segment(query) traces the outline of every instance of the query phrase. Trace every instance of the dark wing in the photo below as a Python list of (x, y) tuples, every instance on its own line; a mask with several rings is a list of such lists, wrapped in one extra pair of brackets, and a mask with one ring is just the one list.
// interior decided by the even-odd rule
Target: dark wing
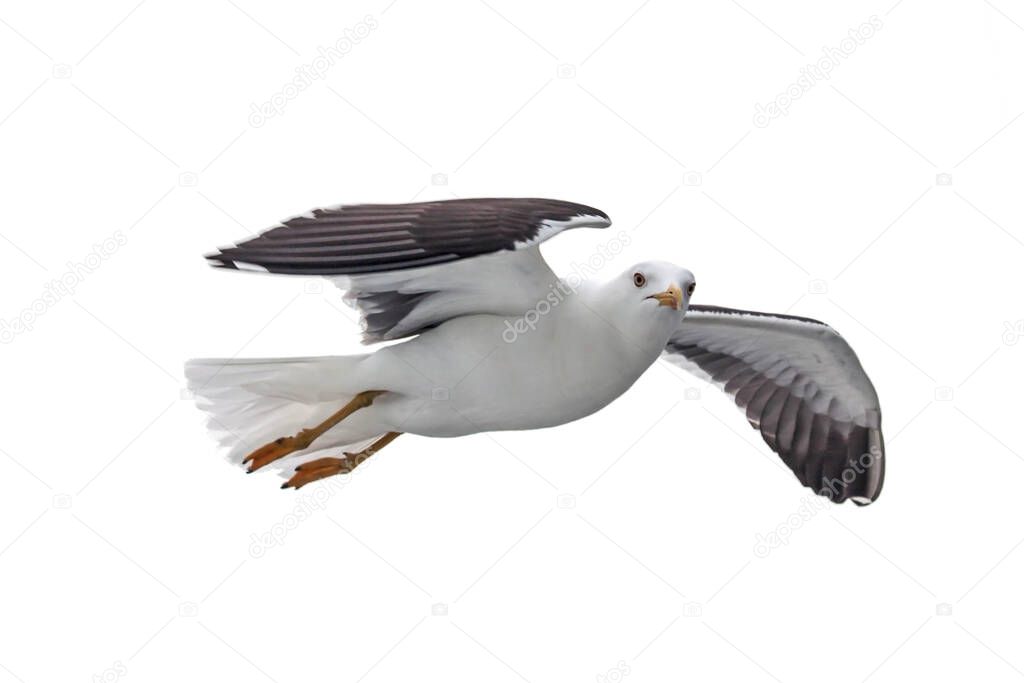
[(544, 199), (499, 198), (495, 199), (461, 199), (403, 204), (372, 204), (340, 206), (314, 210), (308, 214), (290, 219), (256, 237), (222, 249), (206, 257), (218, 267), (266, 270), (272, 273), (333, 276), (383, 272), (441, 264), (497, 252), (527, 248), (570, 227), (607, 227), (610, 223), (607, 215), (597, 209), (569, 202)]
[(751, 424), (805, 486), (838, 503), (849, 499), (862, 506), (877, 500), (884, 481), (884, 444), (881, 429), (881, 412), (876, 391), (852, 349), (840, 335), (828, 325), (811, 319), (706, 306), (690, 306), (681, 326), (670, 338), (663, 357), (716, 383), (732, 396)]
[(535, 246), (564, 230), (580, 227), (604, 228), (611, 224), (606, 213), (580, 204), (548, 199), (503, 198), (499, 199), (462, 199), (404, 204), (349, 205), (316, 210), (207, 257), (215, 266), (284, 274), (326, 276), (346, 292), (345, 300), (360, 312), (366, 344), (413, 335), (456, 316), (480, 313), (515, 315), (527, 311), (547, 295), (555, 277)]

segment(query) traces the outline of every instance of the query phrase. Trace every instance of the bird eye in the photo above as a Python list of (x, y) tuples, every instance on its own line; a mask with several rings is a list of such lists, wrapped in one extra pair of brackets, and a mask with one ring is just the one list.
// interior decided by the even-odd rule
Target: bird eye
[(688, 287), (687, 290), (687, 294), (688, 296), (692, 296), (694, 292), (696, 287), (695, 283), (691, 283)]
[(636, 287), (639, 288), (643, 287), (646, 283), (646, 278), (642, 273), (638, 272), (633, 275), (633, 281)]

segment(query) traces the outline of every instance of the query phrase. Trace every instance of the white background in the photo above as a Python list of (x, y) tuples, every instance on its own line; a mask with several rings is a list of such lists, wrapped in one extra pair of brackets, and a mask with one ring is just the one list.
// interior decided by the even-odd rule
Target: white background
[[(1, 324), (0, 681), (173, 680), (376, 681), (421, 679), (563, 681), (964, 679), (1017, 681), (1024, 673), (1021, 627), (1024, 445), (1018, 387), (1024, 361), (1022, 150), (1024, 143), (1024, 9), (1010, 0), (834, 3), (518, 2), (503, 0), (322, 2), (128, 0), (104, 3), (3, 3), (0, 7)], [(833, 323), (855, 347), (882, 396), (889, 455), (886, 491), (870, 509), (823, 507), (783, 468), (724, 395), (659, 362), (627, 395), (599, 414), (559, 429), (436, 440), (405, 436), (344, 484), (283, 493), (274, 474), (244, 475), (221, 458), (182, 388), (181, 363), (192, 356), (280, 356), (356, 352), (356, 323), (331, 286), (208, 269), (200, 255), (316, 205), (490, 195), (556, 197), (596, 205), (616, 220), (610, 232), (576, 231), (544, 248), (558, 271), (585, 261), (621, 229), (631, 242), (601, 276), (653, 257), (676, 261), (698, 275), (697, 302), (809, 315)], [(251, 126), (251, 107), (272, 99), (301, 67), (362, 23), (375, 27), (278, 114)], [(765, 127), (753, 115), (874, 15), (882, 25)], [(766, 552), (757, 542), (775, 532), (787, 542)], [(63, 277), (74, 287), (56, 297), (47, 283)]]

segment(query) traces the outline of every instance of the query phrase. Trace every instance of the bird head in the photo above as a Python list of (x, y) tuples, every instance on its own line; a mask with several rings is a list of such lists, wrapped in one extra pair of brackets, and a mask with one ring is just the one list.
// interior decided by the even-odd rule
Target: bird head
[(695, 277), (690, 271), (670, 263), (659, 261), (648, 261), (633, 265), (604, 285), (602, 293), (606, 308), (615, 317), (618, 327), (632, 336), (636, 335), (663, 345), (669, 334), (678, 327), (689, 305), (695, 286)]
[(695, 277), (690, 271), (670, 263), (659, 261), (648, 261), (632, 266), (619, 276), (619, 287), (627, 299), (632, 299), (642, 310), (655, 315), (675, 313), (680, 317), (685, 313), (696, 285)]

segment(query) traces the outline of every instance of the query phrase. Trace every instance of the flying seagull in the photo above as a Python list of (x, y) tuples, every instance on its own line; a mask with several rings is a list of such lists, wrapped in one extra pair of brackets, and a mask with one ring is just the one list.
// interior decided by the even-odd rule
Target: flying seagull
[(802, 484), (835, 502), (871, 503), (879, 497), (885, 472), (879, 401), (872, 384), (848, 343), (827, 324), (807, 318), (690, 304), (697, 283), (691, 271), (659, 260), (638, 263), (605, 283), (566, 284), (543, 260), (538, 245), (567, 229), (609, 227), (608, 215), (588, 206), (550, 199), (482, 198), (400, 204), (346, 205), (314, 210), (206, 257), (216, 267), (291, 275), (325, 277), (345, 291), (344, 299), (361, 313), (364, 343), (405, 340), (362, 355), (274, 359), (197, 359), (185, 365), (189, 385), (212, 430), (250, 472), (277, 461), (287, 479), (281, 488), (298, 488), (319, 479), (348, 472), (403, 433), (445, 438), (489, 431), (535, 429), (563, 424), (596, 412), (621, 395), (659, 358), (678, 364), (724, 389)]

